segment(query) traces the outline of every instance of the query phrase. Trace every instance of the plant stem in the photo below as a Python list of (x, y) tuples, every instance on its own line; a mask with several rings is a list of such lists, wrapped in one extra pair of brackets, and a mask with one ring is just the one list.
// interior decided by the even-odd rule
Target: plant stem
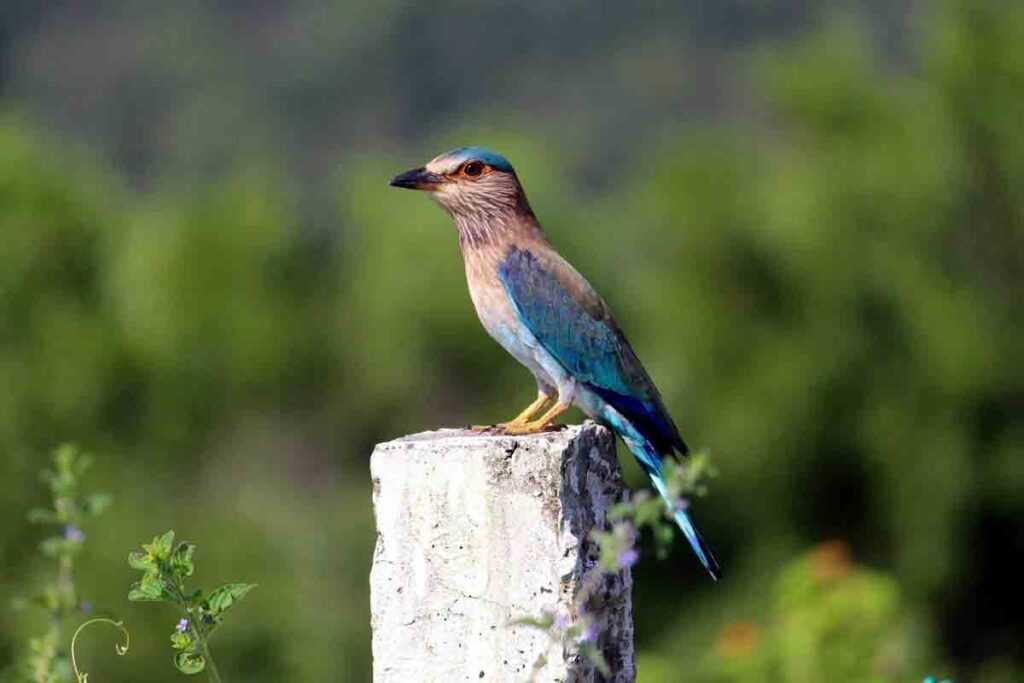
[(221, 683), (221, 679), (214, 660), (205, 635), (200, 638), (200, 648), (206, 663), (206, 668), (209, 680), (213, 683)]
[(184, 607), (189, 624), (200, 646), (200, 651), (204, 659), (206, 672), (211, 683), (222, 683), (220, 676), (208, 644), (208, 640), (210, 633), (202, 622), (202, 618), (197, 609), (197, 615), (193, 615), (190, 600), (186, 598), (183, 586), (179, 581), (175, 588), (180, 604)]

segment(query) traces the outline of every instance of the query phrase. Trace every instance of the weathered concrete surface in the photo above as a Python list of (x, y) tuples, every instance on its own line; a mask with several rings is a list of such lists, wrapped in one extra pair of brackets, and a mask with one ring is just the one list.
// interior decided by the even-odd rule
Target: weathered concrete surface
[[(378, 535), (371, 573), (374, 680), (378, 683), (418, 681), (604, 681), (575, 647), (555, 646), (543, 631), (509, 623), (516, 618), (560, 610), (574, 617), (573, 598), (586, 572), (595, 564), (597, 551), (587, 534), (604, 523), (607, 509), (621, 499), (624, 491), (611, 433), (590, 423), (556, 432), (520, 437), (475, 435), (463, 430), (445, 430), (414, 435), (378, 445), (372, 456), (373, 497)], [(633, 634), (630, 598), (631, 580), (628, 571), (605, 580), (587, 610), (598, 616), (598, 645), (613, 668), (613, 682), (634, 681)]]

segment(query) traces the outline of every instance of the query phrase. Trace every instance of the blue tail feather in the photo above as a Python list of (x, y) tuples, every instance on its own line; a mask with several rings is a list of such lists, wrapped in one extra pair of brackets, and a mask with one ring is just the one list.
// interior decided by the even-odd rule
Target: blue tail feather
[[(717, 580), (721, 578), (721, 569), (709, 545), (703, 538), (688, 511), (682, 507), (675, 507), (673, 514), (675, 521), (682, 531), (698, 558), (713, 578)], [(661, 476), (649, 473), (653, 483), (661, 495), (670, 505), (675, 505), (669, 498), (665, 483)]]
[(649, 441), (620, 413), (609, 407), (604, 413), (607, 421), (619, 435), (647, 473), (658, 492), (673, 510), (674, 519), (700, 561), (715, 581), (721, 578), (721, 569), (708, 543), (704, 540), (687, 509), (678, 506), (670, 498), (662, 471), (661, 456)]

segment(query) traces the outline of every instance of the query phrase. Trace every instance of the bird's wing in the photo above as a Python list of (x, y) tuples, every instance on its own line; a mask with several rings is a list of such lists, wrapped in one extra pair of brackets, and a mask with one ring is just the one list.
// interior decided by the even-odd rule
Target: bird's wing
[(636, 425), (661, 454), (670, 454), (674, 449), (685, 455), (686, 447), (654, 384), (616, 323), (605, 303), (582, 276), (552, 249), (544, 246), (530, 249), (512, 248), (499, 267), (499, 276), (518, 316), (544, 347), (580, 382), (585, 384)]

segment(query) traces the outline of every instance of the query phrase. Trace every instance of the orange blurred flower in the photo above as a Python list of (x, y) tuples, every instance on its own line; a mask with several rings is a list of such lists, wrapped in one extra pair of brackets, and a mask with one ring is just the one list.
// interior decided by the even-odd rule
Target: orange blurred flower
[(849, 547), (844, 541), (836, 540), (822, 543), (811, 552), (811, 572), (813, 577), (821, 583), (836, 581), (842, 579), (849, 573), (851, 566), (851, 555)]
[(721, 657), (728, 659), (736, 659), (750, 657), (758, 647), (759, 632), (757, 625), (752, 622), (743, 621), (728, 624), (720, 631), (715, 648)]

